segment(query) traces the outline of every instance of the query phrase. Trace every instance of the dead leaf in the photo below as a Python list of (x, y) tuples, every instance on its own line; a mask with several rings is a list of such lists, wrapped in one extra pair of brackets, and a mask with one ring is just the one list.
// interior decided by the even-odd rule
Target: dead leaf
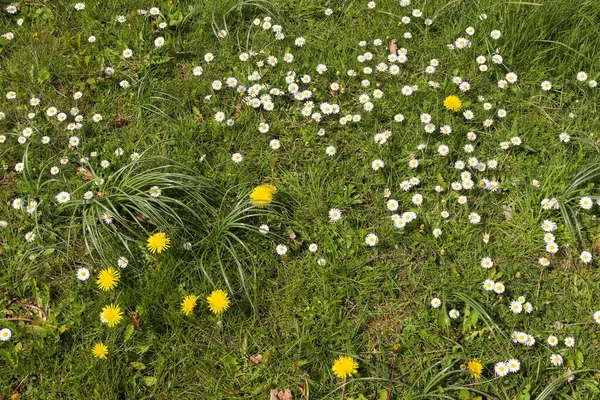
[(504, 216), (506, 220), (511, 220), (513, 216), (514, 212), (514, 209), (510, 206), (509, 206), (504, 209)]
[(389, 48), (390, 54), (395, 55), (397, 55), (398, 47), (398, 46), (395, 39), (393, 39), (390, 44)]
[(270, 400), (291, 400), (293, 399), (291, 390), (289, 389), (285, 389), (285, 391), (280, 391), (277, 389), (272, 389), (270, 393)]
[(262, 354), (255, 354), (250, 356), (250, 359), (254, 364), (258, 365), (262, 363), (263, 362), (263, 358)]
[(81, 166), (77, 168), (78, 174), (80, 174), (83, 176), (83, 180), (87, 181), (95, 179), (91, 172), (84, 168), (84, 167)]
[(129, 120), (125, 118), (123, 114), (122, 113), (118, 113), (116, 118), (113, 120), (108, 122), (109, 127), (110, 126), (114, 126), (120, 128), (128, 124), (129, 122)]
[(241, 112), (242, 108), (243, 105), (241, 101), (238, 101), (236, 105), (235, 110), (231, 118), (235, 120), (236, 119), (237, 119)]
[(140, 331), (141, 333), (142, 329), (141, 324), (141, 320), (137, 313), (133, 312), (129, 312), (128, 315), (130, 318), (136, 330)]

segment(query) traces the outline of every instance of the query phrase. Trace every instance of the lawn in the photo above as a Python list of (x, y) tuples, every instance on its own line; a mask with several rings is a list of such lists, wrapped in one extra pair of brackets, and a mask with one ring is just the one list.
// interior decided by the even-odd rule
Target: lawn
[(77, 2), (73, 0), (1, 1), (0, 25), (0, 201), (0, 399), (390, 399), (533, 400), (600, 398), (600, 226), (597, 220), (600, 204), (600, 10), (598, 0), (384, 0), (285, 0), (114, 0)]

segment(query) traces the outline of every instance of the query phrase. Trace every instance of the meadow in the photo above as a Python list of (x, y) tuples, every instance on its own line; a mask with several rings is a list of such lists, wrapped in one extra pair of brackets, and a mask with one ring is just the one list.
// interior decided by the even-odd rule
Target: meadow
[(0, 399), (308, 399), (389, 400), (393, 399), (534, 400), (600, 398), (600, 226), (597, 219), (600, 208), (600, 5), (597, 0), (376, 0), (207, 0), (1, 1), (0, 33)]

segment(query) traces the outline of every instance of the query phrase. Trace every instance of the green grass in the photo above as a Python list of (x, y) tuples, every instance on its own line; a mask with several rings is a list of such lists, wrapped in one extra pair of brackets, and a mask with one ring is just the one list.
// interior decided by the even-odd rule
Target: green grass
[[(25, 399), (199, 399), (266, 399), (272, 388), (291, 389), (296, 399), (349, 399), (594, 399), (600, 394), (600, 329), (592, 315), (600, 309), (598, 205), (586, 212), (578, 204), (582, 195), (598, 199), (600, 152), (600, 90), (576, 79), (578, 71), (600, 80), (600, 9), (596, 1), (415, 0), (405, 9), (396, 1), (381, 0), (369, 11), (367, 1), (257, 0), (88, 1), (84, 11), (74, 11), (74, 1), (20, 2), (17, 15), (0, 14), (0, 33), (14, 32), (14, 40), (0, 39), (0, 88), (17, 93), (17, 100), (1, 99), (0, 133), (8, 138), (0, 147), (0, 219), (8, 223), (0, 232), (0, 328), (10, 328), (13, 338), (0, 344), (0, 400), (18, 393)], [(324, 102), (339, 104), (341, 112), (318, 123), (301, 115), (301, 103), (288, 94), (273, 97), (273, 112), (246, 106), (235, 89), (212, 90), (211, 83), (232, 76), (249, 88), (248, 77), (269, 54), (278, 57), (278, 65), (260, 68), (263, 83), (287, 91), (287, 71), (311, 75), (311, 84), (297, 83), (313, 93), (314, 111)], [(449, 184), (462, 180), (454, 162), (475, 156), (479, 161), (498, 160), (498, 168), (479, 172), (470, 168), (476, 188), (454, 192)], [(386, 73), (363, 74), (361, 68), (387, 61), (391, 39), (408, 50), (408, 61), (396, 77)], [(115, 265), (121, 255), (130, 260), (114, 292), (101, 292), (94, 283), (99, 270)], [(415, 211), (419, 217), (402, 229), (395, 229), (383, 193), (387, 187), (400, 205), (398, 212)], [(220, 318), (210, 314), (204, 299), (214, 289), (227, 289), (233, 304)], [(69, 133), (66, 124), (44, 114), (51, 105), (66, 113), (75, 105), (85, 118), (80, 129)], [(345, 382), (332, 374), (331, 365), (339, 355), (352, 355), (359, 363), (359, 371)], [(273, 205), (253, 207), (247, 193), (263, 182), (278, 187)], [(171, 248), (158, 256), (145, 250), (147, 235), (164, 230), (171, 238)], [(118, 303), (125, 312), (124, 320), (113, 329), (101, 324), (98, 315), (108, 303)], [(443, 99), (457, 94), (476, 117), (471, 122), (443, 108)], [(541, 224), (546, 218), (557, 223), (558, 254), (547, 254)], [(418, 117), (429, 112), (436, 126), (452, 125), (453, 134), (425, 133)], [(282, 42), (252, 23), (267, 16), (284, 28)], [(497, 378), (493, 366), (514, 357), (521, 362), (521, 371)], [(535, 307), (533, 313), (512, 314), (508, 304), (522, 295)], [(180, 312), (180, 302), (189, 293), (202, 297), (190, 318)], [(482, 378), (475, 382), (464, 368), (475, 357), (485, 365)], [(515, 329), (536, 336), (532, 348), (511, 342)], [(39, 202), (34, 214), (11, 207), (16, 197)], [(484, 291), (481, 283), (489, 278), (507, 285), (502, 295)], [(97, 341), (109, 346), (108, 360), (94, 359), (90, 350)], [(518, 73), (518, 83), (503, 90), (496, 83), (509, 72)], [(462, 94), (452, 82), (454, 75), (470, 80), (471, 90)], [(496, 193), (477, 187), (482, 177), (501, 183)], [(419, 187), (404, 193), (399, 183), (414, 176), (421, 180)], [(447, 49), (460, 36), (472, 39), (471, 49)], [(357, 96), (369, 93), (376, 109), (364, 112)], [(517, 135), (523, 144), (503, 151), (498, 144)], [(345, 114), (360, 114), (363, 120), (343, 126), (337, 122)], [(138, 8), (160, 7), (160, 17), (138, 16)], [(560, 210), (542, 210), (543, 198), (558, 198)], [(372, 136), (389, 129), (393, 134), (384, 145), (375, 144)], [(80, 166), (106, 182), (98, 187), (77, 170)], [(62, 190), (70, 191), (73, 201), (59, 206), (54, 197)], [(236, 119), (234, 127), (214, 121), (218, 111)], [(25, 145), (16, 142), (25, 126), (35, 130)], [(80, 200), (87, 189), (104, 193), (87, 204)], [(107, 210), (115, 213), (115, 223), (107, 226), (98, 217)], [(328, 220), (328, 211), (335, 206), (344, 216), (335, 224)], [(377, 247), (367, 247), (363, 240), (369, 232), (379, 235)], [(76, 271), (83, 266), (92, 273), (89, 281), (77, 281)], [(489, 72), (479, 72), (475, 57), (487, 56)], [(433, 57), (441, 62), (432, 76), (423, 72)], [(252, 49), (259, 54), (243, 64), (237, 56)], [(578, 256), (585, 250), (593, 254), (593, 263), (583, 265)], [(488, 271), (480, 267), (482, 257), (491, 257), (496, 266)], [(565, 364), (554, 368), (549, 355), (561, 353)], [(401, 94), (403, 85), (420, 86), (409, 98)], [(337, 81), (345, 91), (332, 96), (328, 85)], [(374, 60), (359, 64), (356, 56), (371, 51)], [(155, 184), (164, 192), (158, 199), (146, 194)], [(417, 191), (426, 199), (419, 208), (410, 201)], [(482, 215), (480, 225), (467, 222), (471, 211)], [(440, 143), (451, 147), (447, 157), (436, 154)], [(497, 48), (504, 61), (499, 66), (490, 61)], [(373, 159), (385, 160), (384, 169), (370, 169)], [(545, 339), (557, 335), (561, 344), (550, 348)], [(376, 84), (385, 94), (380, 100), (371, 96)], [(257, 131), (260, 121), (271, 125), (268, 134)], [(279, 243), (289, 247), (284, 257), (274, 251)], [(162, 49), (152, 44), (157, 35), (166, 38)], [(272, 151), (269, 140), (279, 138), (282, 148)], [(563, 339), (575, 337), (575, 348), (565, 348)], [(81, 140), (77, 148), (67, 146), (73, 134)], [(552, 91), (541, 91), (540, 82), (552, 81)], [(493, 28), (503, 32), (499, 41), (489, 38)], [(443, 301), (439, 310), (429, 306), (435, 296)], [(322, 62), (329, 70), (320, 76), (314, 69)], [(28, 105), (31, 97), (42, 99), (38, 109)], [(560, 132), (569, 132), (570, 143), (559, 142)], [(267, 236), (257, 232), (262, 223), (271, 227)], [(485, 112), (478, 95), (495, 107)], [(338, 152), (329, 158), (324, 149), (332, 144)], [(294, 46), (295, 37), (307, 38), (304, 47)], [(540, 267), (539, 257), (549, 257), (550, 267)], [(244, 155), (241, 164), (230, 159), (237, 151)], [(412, 157), (421, 160), (418, 169), (408, 167)], [(461, 312), (458, 320), (447, 317), (452, 308)], [(468, 142), (476, 147), (472, 154), (461, 150)], [(33, 243), (23, 239), (29, 231), (37, 233)], [(26, 162), (23, 173), (13, 170), (17, 162)], [(124, 48), (133, 49), (134, 57), (122, 58)], [(503, 120), (495, 114), (501, 107), (509, 112)], [(490, 129), (481, 126), (487, 117), (495, 120)], [(204, 68), (201, 77), (191, 73), (198, 64)], [(468, 196), (467, 205), (457, 204), (458, 195)], [(285, 52), (295, 55), (290, 65), (283, 60)], [(431, 235), (435, 227), (444, 230), (440, 239)], [(402, 16), (411, 16), (410, 25), (399, 25)], [(478, 135), (473, 143), (465, 137), (470, 130)], [(90, 120), (97, 112), (104, 117), (99, 124)], [(318, 243), (317, 253), (308, 252), (309, 243)], [(216, 57), (210, 64), (203, 59), (209, 51)], [(423, 17), (412, 17), (413, 7), (422, 10)], [(400, 112), (406, 117), (401, 124), (392, 119)], [(464, 31), (469, 25), (477, 31), (471, 38)], [(44, 134), (52, 138), (49, 145), (39, 143)], [(215, 34), (223, 28), (229, 32), (222, 40)], [(441, 84), (437, 90), (428, 86), (430, 79)], [(372, 81), (368, 88), (360, 87), (362, 78)], [(118, 15), (126, 15), (127, 23), (115, 22)], [(250, 359), (261, 353), (262, 364)], [(129, 154), (143, 154), (135, 163)]]

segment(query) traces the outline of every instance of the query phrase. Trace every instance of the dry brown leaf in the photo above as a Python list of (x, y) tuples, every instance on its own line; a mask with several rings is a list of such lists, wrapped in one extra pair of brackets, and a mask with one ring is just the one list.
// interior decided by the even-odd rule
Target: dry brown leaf
[(398, 46), (395, 39), (393, 39), (390, 44), (389, 49), (390, 50), (390, 54), (395, 55), (397, 55), (398, 47)]
[(281, 391), (277, 389), (272, 389), (270, 393), (270, 400), (291, 400), (293, 399), (291, 390), (289, 389), (285, 389), (285, 391)]
[(83, 176), (83, 180), (89, 181), (94, 179), (94, 177), (91, 172), (90, 172), (86, 169), (83, 167), (81, 166), (77, 168), (78, 174), (80, 174)]
[(116, 118), (113, 120), (108, 122), (109, 127), (110, 126), (114, 126), (119, 128), (124, 126), (128, 124), (129, 122), (129, 120), (125, 118), (125, 117), (122, 113), (118, 113)]
[(141, 324), (141, 320), (137, 313), (133, 312), (129, 312), (128, 315), (130, 318), (136, 330), (140, 331), (141, 333), (142, 329)]
[(241, 112), (242, 108), (243, 105), (241, 101), (238, 101), (236, 105), (235, 110), (231, 118), (235, 120), (236, 119), (237, 119)]
[(262, 363), (263, 362), (263, 358), (262, 354), (255, 354), (250, 356), (250, 359), (254, 364), (258, 365)]

